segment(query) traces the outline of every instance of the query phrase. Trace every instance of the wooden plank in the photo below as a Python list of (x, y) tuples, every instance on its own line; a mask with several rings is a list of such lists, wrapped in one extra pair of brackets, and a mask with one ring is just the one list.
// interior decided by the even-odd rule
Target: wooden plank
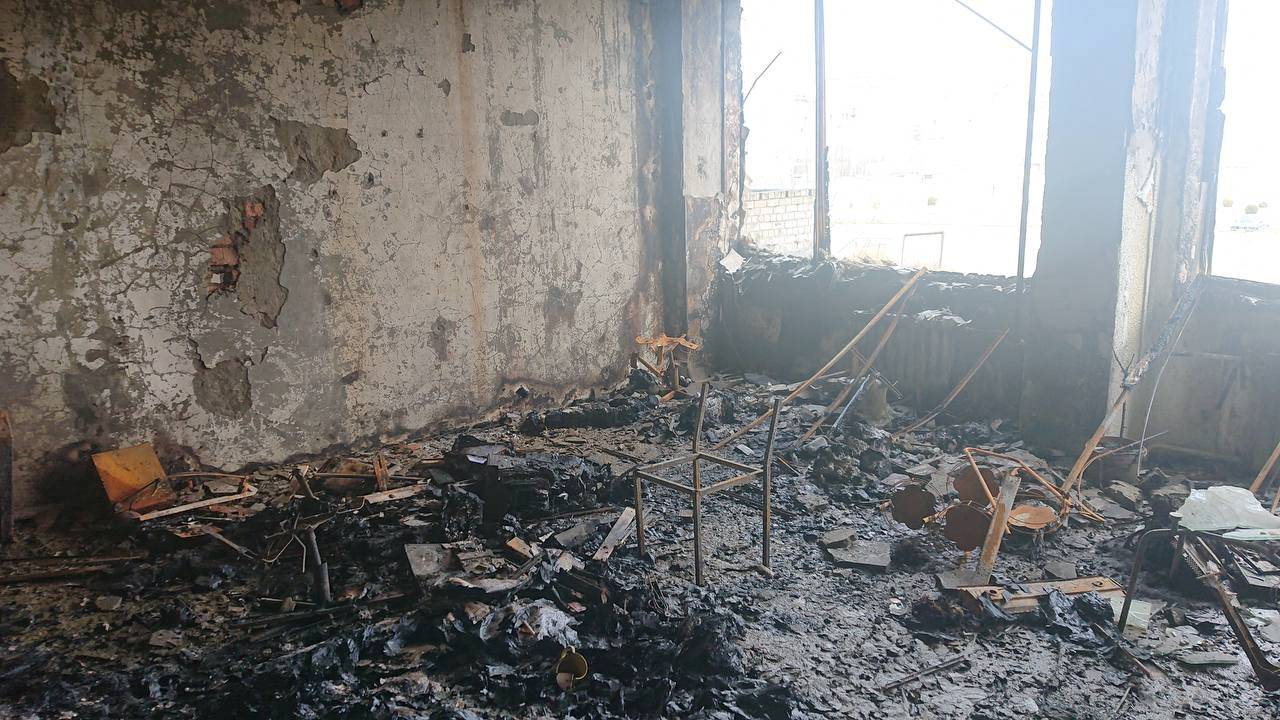
[(186, 504), (137, 516), (135, 519), (142, 522), (169, 516), (193, 510), (247, 498), (257, 494), (257, 488), (246, 483), (244, 492), (234, 495), (217, 497)]
[[(981, 552), (979, 562), (979, 570), (984, 583), (989, 581), (1003, 537), (1007, 531), (1008, 518), (1021, 482), (1021, 475), (1016, 472), (1009, 472), (1002, 482), (999, 496), (996, 500), (990, 525)], [(979, 484), (985, 487), (985, 482), (979, 473)]]
[(752, 480), (763, 474), (763, 470), (757, 469), (750, 472), (727, 479), (706, 487), (702, 491), (702, 495), (709, 495), (720, 491), (725, 490)]
[(628, 506), (621, 513), (599, 548), (592, 556), (592, 560), (599, 562), (607, 562), (618, 546), (623, 542), (633, 526), (636, 514), (634, 508)]
[(564, 549), (573, 549), (582, 544), (602, 524), (599, 519), (592, 518), (571, 527), (554, 535), (555, 544)]
[(420, 494), (430, 487), (430, 483), (421, 483), (369, 494), (361, 496), (365, 503), (374, 504), (407, 498)]
[(531, 559), (534, 555), (532, 547), (525, 541), (521, 538), (517, 537), (513, 537), (505, 543), (507, 548), (519, 556), (525, 559)]
[(1102, 575), (1061, 581), (1031, 582), (1022, 583), (1028, 592), (1011, 592), (1000, 586), (989, 586), (983, 585), (959, 588), (959, 590), (976, 600), (985, 595), (1004, 611), (1010, 613), (1032, 612), (1038, 607), (1039, 599), (1055, 589), (1067, 595), (1077, 595), (1092, 591), (1096, 591), (1105, 597), (1123, 597), (1125, 590), (1113, 580)]

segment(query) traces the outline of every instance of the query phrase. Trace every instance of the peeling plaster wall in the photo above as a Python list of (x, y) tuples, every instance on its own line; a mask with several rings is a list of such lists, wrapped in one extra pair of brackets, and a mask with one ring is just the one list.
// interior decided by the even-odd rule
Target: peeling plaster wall
[[(1148, 383), (1136, 396), (1130, 414), (1144, 413), (1151, 404), (1150, 434), (1167, 432), (1152, 444), (1233, 462), (1240, 473), (1250, 477), (1260, 468), (1280, 437), (1280, 293), (1280, 286), (1210, 276), (1200, 302), (1158, 387)], [(1206, 229), (1213, 228), (1218, 158), (1224, 118), (1220, 108), (1226, 78), (1222, 53), (1229, 8), (1224, 0), (1198, 2), (1169, 1), (1162, 40), (1161, 129), (1163, 164), (1146, 327), (1147, 338), (1156, 335), (1186, 282), (1206, 266)]]
[(736, 206), (737, 153), (729, 150), (737, 146), (741, 130), (740, 3), (735, 0), (686, 0), (681, 4), (683, 19), (683, 183), (686, 230), (686, 297), (688, 328), (692, 337), (701, 337), (708, 318), (711, 290), (718, 264), (738, 231), (731, 223), (730, 197)]
[[(1152, 443), (1232, 461), (1238, 471), (1251, 478), (1263, 464), (1280, 437), (1280, 287), (1226, 278), (1209, 278), (1203, 296), (1161, 380), (1147, 434), (1168, 433)], [(1149, 395), (1130, 406), (1130, 413), (1136, 416), (1146, 411)]]
[(653, 164), (652, 99), (645, 92), (650, 7), (644, 2), (495, 2), (371, 0), (348, 14), (321, 0), (270, 1), (0, 0), (0, 298), (0, 402), (15, 418), (19, 507), (57, 499), (59, 478), (48, 469), (84, 459), (84, 450), (150, 441), (226, 469), (478, 414), (507, 401), (518, 384), (556, 396), (609, 380), (621, 372), (633, 336), (656, 328), (653, 233), (641, 226), (649, 201), (637, 189)]

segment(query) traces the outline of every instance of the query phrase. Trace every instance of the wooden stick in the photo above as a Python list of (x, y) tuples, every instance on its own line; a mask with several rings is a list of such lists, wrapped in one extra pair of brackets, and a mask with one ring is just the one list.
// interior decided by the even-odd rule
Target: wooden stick
[(974, 365), (941, 403), (929, 413), (907, 427), (893, 434), (892, 439), (896, 439), (921, 427), (938, 416), (955, 400), (1003, 341), (1010, 331), (1006, 328), (983, 353)]
[(95, 573), (107, 569), (110, 565), (84, 565), (78, 567), (66, 568), (0, 576), (0, 585), (4, 585), (34, 582)]
[(853, 375), (850, 383), (845, 386), (837, 397), (824, 410), (821, 415), (799, 439), (797, 445), (805, 442), (812, 437), (835, 409), (842, 406), (864, 374), (869, 370), (872, 364), (883, 349), (894, 332), (904, 314), (906, 306), (914, 294), (918, 286), (914, 286), (911, 290), (902, 300), (889, 326), (885, 331), (871, 354), (863, 359)]
[[(1002, 482), (997, 504), (993, 504), (992, 518), (979, 559), (979, 569), (983, 584), (989, 581), (1000, 546), (1007, 527), (1008, 519), (1022, 478), (1018, 472), (1010, 472)], [(986, 485), (979, 474), (979, 482)]]
[(105, 564), (145, 559), (149, 556), (145, 554), (133, 554), (131, 555), (109, 556), (65, 556), (45, 555), (12, 557), (0, 558), (0, 564), (17, 563), (50, 564), (65, 564), (69, 565), (86, 564)]
[(1161, 333), (1153, 344), (1130, 369), (1122, 382), (1122, 390), (1105, 415), (1098, 427), (1085, 445), (1067, 477), (1062, 489), (1068, 493), (1077, 484), (1111, 421), (1130, 396), (1134, 387), (1138, 384), (1148, 368), (1163, 354), (1181, 333), (1193, 314), (1203, 288), (1202, 276), (1197, 276), (1193, 280), (1172, 311)]
[(599, 562), (607, 562), (615, 550), (621, 543), (629, 532), (634, 522), (636, 513), (634, 508), (626, 507), (621, 513), (599, 548), (592, 556), (592, 560)]
[[(1255, 478), (1249, 489), (1254, 493), (1258, 492), (1278, 460), (1280, 460), (1280, 442), (1278, 442), (1264, 465)], [(0, 472), (4, 472), (1, 467)]]
[(709, 393), (710, 386), (709, 382), (702, 382), (699, 398), (697, 416), (692, 443), (693, 458), (692, 463), (694, 551), (695, 583), (700, 587), (705, 584), (702, 533), (702, 519), (701, 515), (703, 490), (701, 483), (700, 461), (701, 457), (699, 450), (704, 421), (705, 407), (705, 401)]
[(234, 495), (220, 496), (135, 516), (136, 520), (143, 522), (192, 510), (242, 499), (256, 495), (257, 488), (246, 483), (244, 491)]
[(774, 453), (779, 402), (775, 397), (772, 409), (773, 413), (769, 427), (763, 468), (764, 474), (762, 492), (762, 560), (761, 567), (771, 574), (771, 541), (772, 507), (771, 503), (772, 487), (772, 464)]
[(1062, 490), (1069, 493), (1082, 476), (1085, 468), (1089, 463), (1090, 456), (1095, 452), (1111, 421), (1127, 401), (1132, 392), (1132, 388), (1127, 387), (1122, 390), (1104, 416), (1102, 421), (1086, 443), (1084, 449), (1077, 459), (1066, 479)]
[[(779, 405), (786, 405), (796, 398), (814, 381), (829, 371), (861, 340), (916, 283), (926, 273), (923, 267), (913, 274), (909, 279), (848, 343), (807, 380), (784, 398)], [(770, 409), (713, 447), (712, 450), (719, 450), (759, 425), (769, 418), (774, 411)]]
[(886, 684), (879, 689), (882, 693), (896, 688), (907, 683), (926, 676), (968, 661), (967, 656), (957, 656), (932, 666), (916, 671), (896, 680)]

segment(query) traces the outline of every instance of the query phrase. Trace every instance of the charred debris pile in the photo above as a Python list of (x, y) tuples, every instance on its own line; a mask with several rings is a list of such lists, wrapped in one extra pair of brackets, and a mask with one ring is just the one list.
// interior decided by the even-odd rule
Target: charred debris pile
[[(970, 666), (969, 649), (1013, 623), (1030, 623), (1086, 652), (1103, 654), (1138, 682), (1174, 668), (1234, 664), (1240, 646), (1264, 689), (1280, 688), (1280, 676), (1253, 635), (1280, 642), (1280, 613), (1245, 613), (1238, 596), (1273, 596), (1280, 583), (1280, 558), (1270, 546), (1280, 523), (1247, 489), (1216, 487), (1211, 479), (1144, 466), (1144, 444), (1097, 434), (1072, 466), (1068, 455), (1040, 456), (1025, 447), (1008, 421), (945, 423), (947, 407), (1004, 337), (998, 337), (942, 405), (922, 414), (884, 402), (873, 362), (897, 323), (893, 317), (870, 352), (856, 353), (865, 329), (807, 381), (785, 384), (757, 375), (720, 376), (697, 389), (676, 357), (697, 345), (665, 336), (645, 343), (657, 358), (635, 357), (626, 383), (608, 395), (361, 454), (259, 469), (249, 475), (165, 470), (147, 444), (93, 456), (114, 521), (61, 518), (57, 531), (29, 531), (1, 559), (0, 707), (13, 717), (276, 717), (321, 718), (625, 717), (800, 718), (821, 713), (789, 683), (765, 672), (742, 650), (744, 632), (786, 623), (758, 606), (762, 590), (726, 580), (722, 565), (704, 582), (704, 534), (730, 533), (764, 547), (760, 562), (735, 569), (775, 577), (768, 544), (808, 547), (826, 566), (917, 589), (890, 602), (889, 613), (918, 640), (956, 653), (874, 689), (887, 695)], [(1044, 551), (1064, 529), (1110, 529), (1113, 542), (1072, 545), (1086, 565), (1116, 568), (1153, 552), (1180, 600), (1166, 605), (1136, 599), (1137, 578), (1125, 585), (1106, 574), (1078, 575), (1074, 562), (1047, 561)], [(921, 276), (917, 272), (867, 327), (887, 317)], [(734, 508), (704, 522), (703, 501)], [(835, 505), (851, 523), (830, 525), (824, 510)], [(664, 558), (691, 553), (698, 574)]]
[[(0, 704), (22, 718), (74, 713), (81, 717), (210, 717), (211, 713), (279, 717), (481, 717), (492, 711), (519, 714), (531, 708), (576, 717), (796, 717), (806, 712), (787, 687), (758, 678), (736, 643), (754, 614), (741, 599), (677, 578), (656, 576), (648, 557), (636, 557), (630, 469), (689, 442), (700, 406), (706, 441), (718, 442), (788, 388), (761, 377), (719, 379), (704, 398), (686, 396), (659, 403), (663, 385), (647, 370), (638, 368), (612, 396), (480, 426), (459, 434), (316, 463), (265, 468), (247, 476), (163, 471), (149, 446), (121, 449), (95, 458), (107, 495), (117, 499), (113, 523), (62, 518), (62, 532), (38, 541), (49, 553), (11, 552), (0, 584), (31, 594), (6, 597), (4, 669), (0, 674)], [(822, 405), (805, 401), (785, 410), (779, 426), (779, 476), (807, 475), (835, 501), (873, 510), (930, 445), (895, 448), (889, 432), (847, 415), (838, 426), (799, 442)], [(658, 491), (650, 500), (649, 557), (689, 542), (681, 526), (658, 518), (679, 518), (682, 504)], [(936, 430), (946, 444), (998, 435), (990, 426), (973, 424)], [(780, 480), (775, 495), (782, 515), (812, 500)], [(731, 439), (730, 454), (750, 462), (760, 441), (755, 432)], [(64, 594), (63, 582), (72, 582), (82, 598), (71, 606), (47, 607), (31, 600)], [(760, 488), (733, 492), (729, 501), (746, 510), (760, 508)], [(833, 381), (801, 394), (815, 399), (841, 391)], [(71, 638), (53, 630), (69, 623), (82, 634)]]

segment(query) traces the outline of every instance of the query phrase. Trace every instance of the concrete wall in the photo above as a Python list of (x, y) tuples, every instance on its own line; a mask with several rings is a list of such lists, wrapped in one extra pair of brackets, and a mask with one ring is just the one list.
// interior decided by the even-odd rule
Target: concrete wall
[(814, 192), (810, 190), (748, 190), (743, 204), (746, 214), (742, 234), (756, 246), (770, 251), (801, 256), (812, 255), (814, 224)]
[[(907, 270), (835, 260), (815, 262), (808, 259), (757, 253), (733, 277), (725, 277), (720, 286), (717, 318), (709, 349), (719, 367), (770, 374), (781, 381), (799, 381), (808, 377), (854, 336), (911, 275)], [(1014, 312), (1013, 281), (1009, 278), (938, 272), (923, 276), (907, 308), (908, 315), (900, 323), (874, 365), (901, 390), (901, 401), (923, 410), (933, 408), (960, 381), (998, 334), (1012, 325)], [(1009, 338), (1001, 345), (950, 409), (961, 417), (1017, 418), (1022, 366), (1022, 350)], [(863, 353), (871, 353), (889, 323), (887, 318), (858, 347)]]
[[(1260, 468), (1280, 437), (1280, 286), (1223, 278), (1210, 278), (1199, 304), (1157, 388), (1148, 434), (1168, 432), (1152, 443), (1230, 461), (1241, 474), (1250, 476)], [(1134, 411), (1145, 413), (1150, 394), (1134, 404)]]
[(372, 0), (348, 13), (320, 0), (237, 1), (0, 0), (0, 188), (0, 403), (14, 415), (20, 507), (58, 497), (66, 462), (83, 463), (84, 450), (153, 440), (169, 459), (186, 454), (212, 466), (231, 468), (481, 413), (510, 399), (517, 386), (560, 397), (619, 374), (635, 334), (655, 330), (660, 316), (651, 197), (640, 190), (657, 161), (658, 138), (650, 89), (651, 5), (641, 2), (495, 2)]
[[(1223, 278), (1208, 278), (1206, 290), (1158, 386), (1148, 383), (1136, 397), (1134, 407), (1143, 414), (1151, 406), (1149, 433), (1167, 432), (1153, 444), (1233, 462), (1241, 474), (1251, 476), (1262, 465), (1280, 437), (1280, 286)], [(1226, 23), (1230, 21), (1226, 2), (1169, 2), (1164, 25), (1162, 56), (1161, 136), (1163, 153), (1159, 176), (1161, 198), (1154, 229), (1153, 258), (1146, 328), (1149, 336), (1157, 334), (1184, 282), (1207, 267), (1207, 233), (1212, 227), (1218, 158), (1223, 122), (1221, 107), (1225, 76), (1222, 54)]]
[(702, 338), (713, 309), (713, 289), (718, 263), (739, 236), (741, 171), (742, 89), (740, 26), (741, 9), (739, 0), (682, 0), (683, 70), (682, 102), (683, 114), (683, 171), (682, 184), (685, 209), (686, 297), (687, 329), (691, 337)]
[(1111, 380), (1116, 337), (1127, 337), (1129, 313), (1119, 314), (1131, 286), (1122, 287), (1121, 272), (1141, 272), (1139, 260), (1123, 253), (1133, 249), (1122, 245), (1129, 164), (1128, 142), (1134, 110), (1138, 0), (1082, 0), (1053, 3), (1050, 81), (1041, 244), (1028, 300), (1025, 328), (1027, 369), (1023, 393), (1022, 424), (1033, 444), (1068, 449), (1080, 447), (1106, 411)]

